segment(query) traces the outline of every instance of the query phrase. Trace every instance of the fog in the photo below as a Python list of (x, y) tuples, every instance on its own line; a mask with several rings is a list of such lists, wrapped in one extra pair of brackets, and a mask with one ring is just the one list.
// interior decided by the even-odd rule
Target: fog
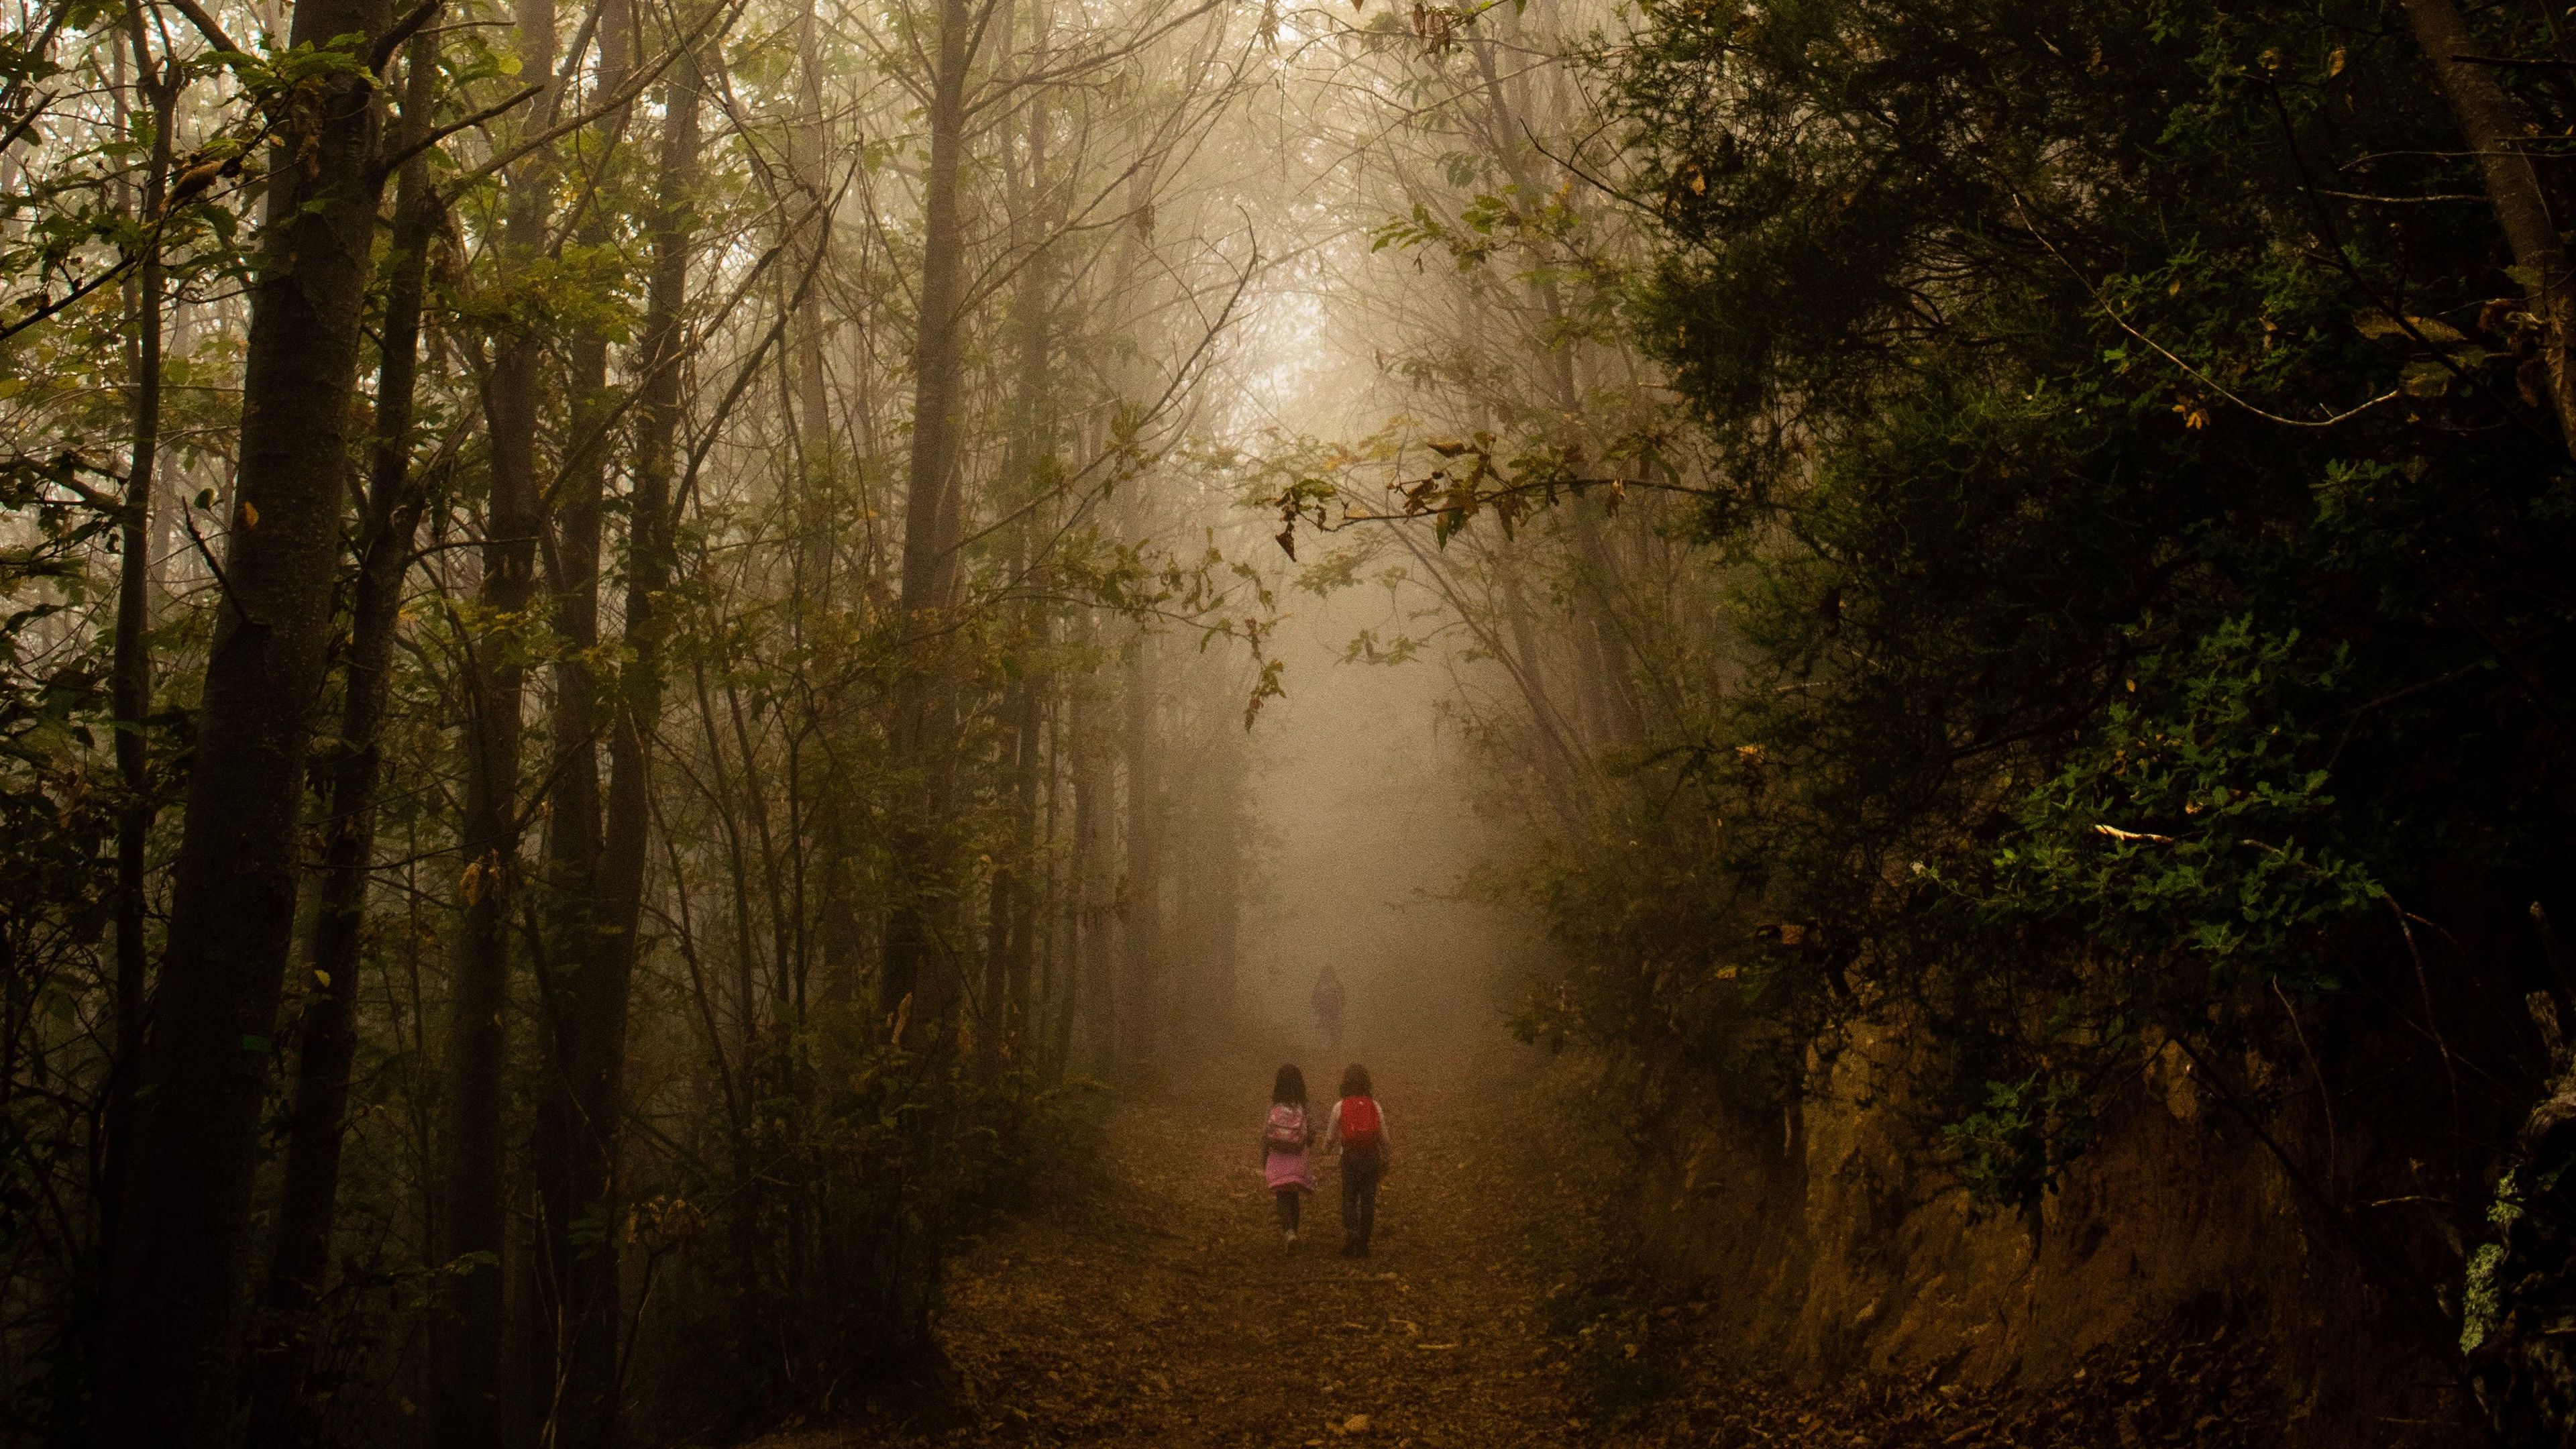
[[(1346, 1052), (1392, 1061), (1495, 1043), (1542, 930), (1515, 875), (1636, 733), (1618, 598), (1651, 579), (1646, 509), (1535, 508), (1537, 492), (1594, 486), (1652, 385), (1600, 305), (1627, 232), (1549, 148), (1599, 131), (1572, 50), (1611, 6), (1482, 10), (1150, 0), (429, 0), (146, 0), (115, 10), (60, 0), (27, 10), (7, 99), (11, 320), (0, 320), (0, 731), (0, 870), (14, 880), (0, 1046), (22, 1181), (59, 1211), (11, 1243), (0, 1393), (52, 1407), (0, 1422), (122, 1446), (359, 1442), (612, 1443), (624, 1424), (748, 1423), (825, 1403), (849, 1365), (917, 1358), (958, 1236), (1028, 1190), (1095, 1098), (1214, 1072), (1257, 1090), (1274, 1043), (1323, 1061), (1310, 991), (1328, 964), (1348, 990)], [(731, 1368), (626, 1390), (629, 1352), (677, 1361), (702, 1336)]]
[(1470, 668), (1441, 650), (1395, 666), (1343, 661), (1359, 631), (1385, 625), (1393, 605), (1384, 590), (1366, 589), (1300, 602), (1281, 631), (1280, 651), (1289, 666), (1286, 698), (1267, 704), (1255, 732), (1259, 757), (1251, 792), (1257, 884), (1244, 923), (1246, 1004), (1261, 1020), (1304, 1041), (1319, 1041), (1308, 997), (1325, 962), (1335, 965), (1349, 994), (1347, 1047), (1354, 1052), (1469, 1045), (1500, 1032), (1499, 985), (1530, 922), (1470, 892), (1469, 871), (1494, 857), (1499, 844), (1475, 808), (1474, 764), (1456, 735), (1452, 668)]

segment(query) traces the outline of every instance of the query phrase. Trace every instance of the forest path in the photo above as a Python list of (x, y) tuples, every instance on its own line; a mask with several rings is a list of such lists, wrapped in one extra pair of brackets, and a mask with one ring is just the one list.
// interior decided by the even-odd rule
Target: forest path
[[(935, 1388), (887, 1392), (846, 1425), (773, 1435), (758, 1449), (997, 1449), (1001, 1446), (1116, 1445), (1152, 1449), (1403, 1449), (2106, 1449), (2244, 1449), (2280, 1441), (2259, 1352), (2245, 1333), (2182, 1328), (2088, 1357), (2083, 1375), (2035, 1390), (1856, 1376), (1802, 1388), (1720, 1331), (1716, 1285), (1677, 1279), (1623, 1257), (1605, 1223), (1619, 1214), (1615, 1172), (1530, 1130), (1555, 1115), (1499, 1049), (1486, 1059), (1365, 1052), (1387, 1110), (1393, 1153), (1370, 1260), (1339, 1258), (1337, 1168), (1324, 1164), (1299, 1248), (1284, 1246), (1254, 1161), (1273, 1057), (1124, 1098), (1111, 1112), (1097, 1168), (996, 1229), (954, 1262), (937, 1332), (951, 1370)], [(1309, 1083), (1337, 1080), (1339, 1068), (1308, 1052)]]
[[(1580, 1253), (1566, 1183), (1528, 1170), (1529, 1150), (1513, 1135), (1526, 1110), (1499, 1069), (1428, 1056), (1371, 1059), (1393, 1149), (1371, 1259), (1340, 1258), (1337, 1167), (1327, 1161), (1305, 1206), (1304, 1243), (1286, 1247), (1254, 1165), (1271, 1064), (1247, 1061), (1234, 1080), (1194, 1080), (1122, 1104), (1109, 1124), (1105, 1182), (1006, 1226), (957, 1263), (939, 1331), (963, 1382), (965, 1423), (906, 1437), (919, 1445), (1122, 1444), (1165, 1446), (1292, 1446), (1357, 1442), (1426, 1446), (1556, 1445), (1582, 1439), (1563, 1339), (1549, 1338), (1542, 1299)], [(1319, 1059), (1306, 1063), (1319, 1093), (1339, 1072)], [(854, 1440), (804, 1439), (813, 1449)]]

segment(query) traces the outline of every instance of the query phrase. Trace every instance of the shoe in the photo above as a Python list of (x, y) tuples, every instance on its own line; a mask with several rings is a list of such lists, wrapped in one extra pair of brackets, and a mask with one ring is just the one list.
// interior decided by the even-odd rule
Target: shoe
[(1293, 1247), (1299, 1243), (1299, 1235), (1296, 1230), (1291, 1229), (1284, 1232), (1284, 1240), (1287, 1245)]

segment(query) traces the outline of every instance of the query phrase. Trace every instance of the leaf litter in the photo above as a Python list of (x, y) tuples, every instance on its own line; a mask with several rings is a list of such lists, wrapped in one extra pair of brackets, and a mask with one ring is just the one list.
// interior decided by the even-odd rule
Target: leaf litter
[(2270, 1441), (2261, 1355), (2224, 1325), (2180, 1326), (2124, 1350), (2103, 1349), (2054, 1387), (1993, 1390), (1881, 1375), (1810, 1389), (1724, 1351), (1703, 1285), (1675, 1284), (1627, 1261), (1593, 1171), (1569, 1171), (1510, 1123), (1539, 1110), (1505, 1105), (1519, 1089), (1457, 1061), (1389, 1062), (1378, 1078), (1408, 1127), (1382, 1189), (1375, 1252), (1365, 1263), (1340, 1258), (1336, 1169), (1304, 1203), (1303, 1242), (1286, 1246), (1250, 1158), (1261, 1084), (1190, 1082), (1120, 1104), (1097, 1171), (1069, 1174), (955, 1265), (938, 1321), (938, 1401), (887, 1395), (839, 1426), (772, 1435), (761, 1449), (980, 1449), (984, 1446), (1115, 1444), (1200, 1449), (1369, 1444), (1476, 1449), (1584, 1445), (1876, 1449), (2073, 1449), (2077, 1446), (2250, 1446)]

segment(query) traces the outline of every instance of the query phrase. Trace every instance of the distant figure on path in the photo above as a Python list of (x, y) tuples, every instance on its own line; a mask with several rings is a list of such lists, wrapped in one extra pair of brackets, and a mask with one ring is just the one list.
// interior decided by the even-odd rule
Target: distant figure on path
[(1301, 1070), (1294, 1064), (1282, 1065), (1275, 1076), (1272, 1101), (1261, 1138), (1262, 1164), (1265, 1183), (1274, 1194), (1284, 1242), (1293, 1247), (1299, 1240), (1301, 1195), (1317, 1189), (1310, 1151), (1313, 1135), (1307, 1109), (1307, 1093)]
[(1342, 1076), (1339, 1099), (1332, 1112), (1326, 1140), (1341, 1158), (1341, 1203), (1344, 1234), (1343, 1257), (1368, 1258), (1378, 1189), (1387, 1161), (1387, 1139), (1384, 1113), (1373, 1096), (1373, 1085), (1366, 1067), (1352, 1063)]
[(1330, 1048), (1338, 1049), (1342, 1041), (1345, 1004), (1345, 991), (1331, 963), (1327, 961), (1318, 977), (1310, 1001), (1322, 1025)]

